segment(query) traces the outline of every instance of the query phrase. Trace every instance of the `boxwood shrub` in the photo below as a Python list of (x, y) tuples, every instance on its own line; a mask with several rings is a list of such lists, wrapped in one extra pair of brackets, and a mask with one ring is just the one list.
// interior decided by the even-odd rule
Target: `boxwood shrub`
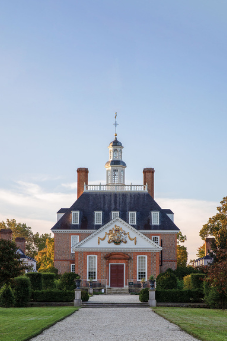
[(156, 298), (157, 302), (161, 302), (178, 303), (198, 303), (202, 301), (204, 297), (203, 293), (199, 289), (193, 290), (182, 290), (170, 289), (168, 290), (156, 290)]
[(55, 283), (54, 283), (56, 276), (56, 274), (52, 273), (42, 273), (43, 289), (43, 290), (52, 289), (55, 287)]
[(149, 298), (149, 292), (148, 288), (145, 288), (141, 290), (139, 294), (139, 300), (142, 302), (148, 302)]
[(65, 290), (66, 291), (55, 289), (51, 289), (53, 290), (36, 290), (32, 292), (32, 296), (31, 297), (32, 301), (37, 302), (71, 302), (74, 300), (75, 296), (75, 292), (70, 290), (71, 291)]
[(37, 272), (30, 272), (25, 274), (27, 275), (26, 276), (30, 279), (31, 285), (32, 290), (42, 290), (42, 274)]
[(9, 307), (13, 307), (15, 303), (15, 299), (14, 294), (10, 286), (10, 285), (5, 284), (1, 289), (0, 292), (0, 306), (8, 308)]
[(198, 289), (203, 290), (203, 282), (205, 278), (205, 274), (201, 273), (193, 273), (195, 274), (191, 274), (191, 281), (192, 289)]
[(31, 283), (29, 278), (25, 276), (14, 277), (12, 284), (13, 282), (12, 286), (14, 291), (15, 299), (15, 305), (18, 307), (25, 307), (29, 303), (31, 295)]

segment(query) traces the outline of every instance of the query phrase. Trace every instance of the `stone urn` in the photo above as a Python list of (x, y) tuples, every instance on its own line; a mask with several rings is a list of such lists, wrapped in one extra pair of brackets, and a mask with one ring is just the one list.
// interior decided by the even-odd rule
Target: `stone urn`
[(80, 289), (81, 279), (77, 279), (75, 280), (76, 284), (76, 289)]
[(153, 290), (154, 290), (155, 286), (155, 280), (149, 280), (150, 285), (150, 289)]

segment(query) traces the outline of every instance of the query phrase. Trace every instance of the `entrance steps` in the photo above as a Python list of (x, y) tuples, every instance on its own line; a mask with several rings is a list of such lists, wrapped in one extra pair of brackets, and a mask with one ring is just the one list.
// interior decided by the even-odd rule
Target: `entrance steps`
[(107, 288), (107, 294), (110, 295), (129, 295), (128, 288), (116, 287), (118, 288), (111, 287), (113, 288)]
[(124, 303), (125, 302), (120, 303), (96, 302), (91, 302), (87, 301), (89, 302), (83, 302), (81, 307), (84, 308), (146, 308), (148, 307), (148, 303), (147, 302), (133, 303), (128, 303), (130, 302)]

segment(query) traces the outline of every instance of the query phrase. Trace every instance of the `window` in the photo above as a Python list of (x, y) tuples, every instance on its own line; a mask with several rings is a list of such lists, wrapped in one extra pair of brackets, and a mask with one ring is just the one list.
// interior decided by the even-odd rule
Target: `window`
[(109, 169), (107, 172), (107, 182), (110, 183), (111, 181), (111, 174)]
[(72, 224), (79, 224), (79, 211), (75, 211), (73, 212), (72, 213)]
[(76, 252), (73, 250), (73, 248), (79, 241), (79, 236), (77, 235), (72, 235), (71, 238), (71, 253), (72, 253)]
[(115, 217), (119, 217), (119, 212), (117, 211), (112, 211), (112, 219), (117, 218)]
[(159, 212), (152, 212), (152, 225), (159, 225)]
[(110, 157), (110, 161), (112, 158), (112, 150), (110, 150), (110, 155), (109, 153)]
[(125, 171), (121, 170), (121, 182), (124, 183), (124, 172)]
[(146, 281), (147, 279), (147, 256), (137, 256), (137, 280), (140, 281), (143, 277)]
[(113, 183), (118, 183), (118, 171), (119, 170), (115, 169), (113, 171)]
[(113, 158), (116, 159), (118, 158), (118, 151), (116, 148), (113, 152)]
[(102, 211), (96, 211), (95, 214), (95, 224), (99, 225), (102, 224)]
[(156, 243), (158, 246), (159, 244), (159, 238), (161, 237), (157, 236), (152, 236), (152, 241)]
[(95, 255), (88, 255), (87, 258), (87, 280), (91, 279), (96, 280), (97, 280), (97, 256)]
[(71, 272), (75, 273), (75, 264), (71, 264)]
[(134, 225), (136, 225), (136, 212), (129, 212), (129, 224)]

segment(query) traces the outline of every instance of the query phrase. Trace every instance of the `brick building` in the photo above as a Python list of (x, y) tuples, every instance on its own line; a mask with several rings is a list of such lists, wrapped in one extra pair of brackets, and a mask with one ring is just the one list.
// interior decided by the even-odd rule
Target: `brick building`
[(62, 273), (71, 271), (79, 274), (83, 280), (93, 279), (94, 281), (105, 282), (108, 287), (127, 287), (129, 281), (139, 281), (143, 278), (147, 279), (152, 274), (156, 277), (160, 272), (164, 272), (168, 268), (176, 269), (177, 263), (177, 234), (179, 230), (173, 221), (174, 213), (168, 209), (163, 209), (154, 201), (154, 168), (147, 168), (143, 169), (143, 185), (125, 185), (125, 171), (126, 165), (122, 158), (123, 147), (116, 134), (114, 139), (109, 146), (109, 160), (106, 164), (106, 185), (88, 185), (88, 168), (81, 168), (77, 169), (77, 199), (70, 208), (61, 208), (57, 213), (57, 222), (52, 229), (55, 241), (55, 267)]

